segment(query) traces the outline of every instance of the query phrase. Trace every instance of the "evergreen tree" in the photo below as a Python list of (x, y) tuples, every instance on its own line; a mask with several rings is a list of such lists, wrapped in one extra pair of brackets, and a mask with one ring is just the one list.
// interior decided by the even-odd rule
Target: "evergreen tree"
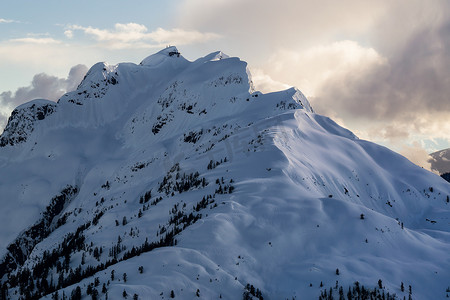
[(98, 293), (97, 289), (93, 288), (92, 292), (91, 297), (92, 300), (96, 300), (99, 299), (98, 294)]
[(53, 293), (52, 296), (52, 300), (59, 300), (59, 298), (58, 291), (57, 291)]
[(71, 294), (71, 298), (69, 299), (74, 300), (81, 300), (82, 296), (81, 295), (81, 289), (78, 285), (74, 290), (72, 290)]
[(91, 295), (93, 290), (93, 285), (91, 284), (89, 284), (87, 288), (86, 293), (87, 295)]

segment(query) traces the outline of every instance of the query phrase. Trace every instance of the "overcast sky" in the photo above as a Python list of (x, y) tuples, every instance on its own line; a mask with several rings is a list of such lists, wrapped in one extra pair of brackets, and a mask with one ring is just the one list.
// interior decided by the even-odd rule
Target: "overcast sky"
[(132, 0), (128, 1), (108, 0), (84, 1), (25, 1), (19, 0), (0, 3), (0, 124), (3, 126), (12, 109), (23, 102), (36, 98), (55, 100), (66, 91), (74, 89), (90, 66), (99, 61), (139, 63), (142, 59), (168, 45), (176, 45), (186, 58), (192, 60), (218, 50), (247, 61), (257, 87), (264, 92), (296, 86), (307, 96), (316, 112), (327, 115), (351, 130), (361, 138), (377, 142), (403, 154), (421, 166), (427, 167), (427, 153), (450, 147), (450, 1), (396, 0), (365, 1), (361, 0), (321, 0), (315, 1), (293, 0), (182, 0), (164, 1)]

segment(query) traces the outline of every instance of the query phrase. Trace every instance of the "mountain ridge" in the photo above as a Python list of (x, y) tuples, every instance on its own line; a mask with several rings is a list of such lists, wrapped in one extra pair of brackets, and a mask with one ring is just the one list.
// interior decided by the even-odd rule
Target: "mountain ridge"
[[(91, 296), (95, 288), (101, 298), (123, 299), (123, 292), (143, 298), (166, 299), (173, 293), (180, 299), (240, 299), (250, 292), (247, 283), (257, 288), (266, 299), (301, 297), (317, 298), (330, 288), (338, 295), (338, 285), (346, 291), (357, 280), (373, 292), (386, 293), (409, 297), (408, 287), (403, 292), (399, 285), (412, 286), (413, 299), (444, 298), (448, 286), (450, 229), (448, 200), (450, 185), (439, 177), (420, 168), (388, 149), (363, 140), (326, 117), (315, 114), (305, 96), (296, 88), (265, 94), (255, 91), (245, 62), (217, 51), (191, 62), (184, 59), (174, 46), (145, 58), (139, 65), (127, 63), (112, 66), (105, 63), (94, 64), (76, 90), (61, 97), (51, 113), (40, 119), (29, 104), (22, 107), (32, 117), (20, 119), (27, 130), (20, 141), (0, 147), (1, 178), (0, 189), (5, 218), (1, 220), (0, 240), (7, 246), (21, 240), (14, 249), (4, 246), (0, 250), (3, 263), (2, 296), (17, 299), (22, 296), (51, 298), (55, 291), (71, 295), (79, 285), (82, 297)], [(14, 128), (9, 122), (1, 139), (11, 136)], [(35, 108), (49, 103), (37, 100)], [(40, 230), (43, 221), (48, 230)], [(18, 123), (14, 114), (11, 124)]]

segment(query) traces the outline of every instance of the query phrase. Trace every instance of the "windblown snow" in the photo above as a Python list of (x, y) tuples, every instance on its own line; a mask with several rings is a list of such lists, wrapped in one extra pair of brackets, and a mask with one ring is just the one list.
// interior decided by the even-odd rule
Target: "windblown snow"
[(81, 299), (134, 299), (263, 299), (318, 299), (326, 294), (338, 299), (342, 289), (346, 300), (349, 289), (364, 286), (367, 291), (401, 299), (440, 299), (450, 295), (450, 185), (441, 178), (413, 164), (405, 158), (381, 146), (360, 139), (328, 118), (315, 113), (304, 95), (296, 88), (265, 94), (255, 91), (246, 62), (218, 51), (190, 62), (174, 47), (168, 47), (136, 64), (95, 64), (75, 91), (66, 94), (56, 103), (45, 100), (34, 100), (15, 109), (0, 139), (0, 258), (1, 299)]

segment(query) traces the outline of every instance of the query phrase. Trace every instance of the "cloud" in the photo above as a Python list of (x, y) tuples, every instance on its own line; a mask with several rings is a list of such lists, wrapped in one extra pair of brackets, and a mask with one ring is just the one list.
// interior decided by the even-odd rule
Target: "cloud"
[[(345, 65), (341, 72), (335, 68), (331, 75), (317, 81), (317, 86), (314, 97), (310, 100), (317, 112), (324, 114), (334, 113), (346, 121), (350, 128), (364, 128), (369, 139), (384, 143), (400, 152), (405, 151), (410, 155), (414, 149), (418, 154), (418, 148), (410, 149), (401, 147), (406, 143), (436, 138), (444, 140), (450, 145), (450, 127), (448, 120), (450, 113), (450, 54), (450, 18), (441, 18), (439, 22), (432, 22), (426, 26), (417, 29), (403, 37), (403, 43), (393, 42), (396, 46), (388, 50), (386, 55), (379, 63), (369, 60), (361, 60), (358, 65)], [(421, 160), (422, 166), (426, 167), (423, 159)], [(430, 153), (433, 149), (426, 147)], [(416, 157), (412, 160), (418, 161)]]
[(63, 87), (65, 83), (65, 92), (67, 92), (75, 90), (81, 82), (88, 70), (88, 67), (84, 65), (80, 64), (79, 64), (75, 66), (74, 66), (70, 69), (68, 77), (63, 82)]
[(321, 90), (317, 94), (318, 100), (322, 101), (321, 106), (332, 107), (344, 114), (360, 118), (370, 118), (388, 120), (401, 118), (406, 121), (414, 115), (424, 112), (436, 112), (446, 111), (450, 113), (450, 103), (448, 95), (450, 94), (450, 56), (450, 45), (440, 44), (437, 48), (435, 44), (443, 41), (439, 33), (427, 31), (417, 33), (408, 39), (400, 54), (387, 58), (387, 64), (366, 64), (364, 69), (349, 68), (337, 76), (329, 77), (321, 83)]
[(408, 124), (405, 124), (397, 122), (391, 122), (387, 124), (378, 125), (374, 125), (368, 129), (368, 135), (371, 140), (376, 140), (380, 139), (382, 140), (386, 140), (393, 144), (397, 142), (409, 139), (410, 137), (411, 128), (409, 128)]
[(363, 31), (373, 22), (374, 16), (381, 14), (385, 4), (368, 1), (344, 0), (337, 3), (332, 0), (324, 0), (316, 2), (304, 1), (281, 0), (276, 2), (268, 0), (238, 0), (218, 1), (186, 0), (178, 6), (180, 18), (180, 23), (186, 26), (204, 27), (208, 26), (214, 29), (221, 29), (228, 32), (242, 32), (243, 27), (252, 34), (260, 35), (267, 29), (271, 27), (271, 31), (265, 32), (270, 36), (275, 36), (286, 33), (293, 36), (296, 32), (302, 36), (332, 31), (337, 28), (346, 28), (354, 30), (357, 24), (359, 31)]
[(75, 90), (78, 85), (81, 81), (88, 70), (85, 65), (76, 65), (71, 68), (67, 78), (60, 78), (43, 73), (37, 74), (34, 76), (30, 85), (25, 87), (18, 88), (15, 92), (9, 91), (0, 93), (0, 107), (4, 108), (0, 116), (0, 123), (3, 127), (6, 122), (9, 112), (14, 108), (21, 104), (37, 98), (41, 98), (56, 101), (65, 93), (69, 91)]
[(184, 45), (196, 43), (202, 43), (209, 40), (220, 38), (217, 34), (208, 32), (204, 33), (190, 29), (190, 31), (177, 28), (170, 30), (159, 28), (149, 33), (146, 26), (140, 24), (132, 23), (122, 24), (116, 23), (113, 30), (95, 28), (90, 26), (86, 27), (75, 25), (70, 26), (70, 35), (73, 36), (73, 31), (82, 31), (87, 35), (102, 43), (98, 44), (107, 47), (111, 47), (116, 49), (135, 48), (142, 48), (163, 47), (168, 44)]
[(401, 154), (407, 158), (412, 162), (421, 167), (430, 171), (432, 171), (431, 164), (431, 160), (429, 155), (425, 149), (417, 142), (415, 142), (411, 145), (403, 145), (401, 150), (400, 151)]
[(65, 29), (64, 34), (67, 38), (72, 39), (73, 37), (73, 31), (71, 30), (66, 30)]
[(274, 80), (267, 74), (261, 69), (257, 68), (252, 68), (250, 69), (252, 80), (256, 90), (266, 93), (287, 89), (292, 86), (290, 86), (284, 83), (279, 82)]
[(271, 56), (263, 67), (276, 81), (284, 82), (299, 87), (306, 95), (313, 96), (320, 94), (322, 89), (326, 89), (325, 82), (350, 74), (358, 76), (370, 69), (374, 67), (381, 66), (386, 64), (386, 59), (384, 58), (372, 48), (367, 48), (363, 47), (354, 41), (344, 40), (325, 45), (319, 45), (303, 50), (281, 49), (277, 51)]
[(232, 49), (241, 55), (257, 56), (256, 63), (263, 62), (272, 53), (280, 49), (304, 49), (319, 44), (332, 42), (336, 40), (336, 36), (362, 36), (385, 11), (386, 1), (368, 1), (348, 0), (336, 1), (332, 0), (306, 1), (282, 0), (278, 1), (264, 0), (221, 0), (217, 1), (185, 0), (178, 6), (178, 26), (184, 28), (207, 29), (220, 34), (226, 38), (224, 45), (233, 45)]
[(17, 21), (11, 20), (0, 18), (0, 24), (3, 23), (12, 23)]
[(38, 44), (45, 44), (43, 45), (52, 44), (59, 44), (62, 42), (49, 37), (45, 38), (38, 38), (32, 37), (28, 37), (26, 38), (20, 38), (8, 40), (13, 43), (19, 43)]
[(444, 111), (439, 113), (432, 113), (422, 112), (424, 113), (411, 114), (409, 120), (405, 120), (401, 118), (396, 118), (392, 120), (388, 120), (376, 121), (377, 120), (368, 121), (364, 120), (365, 124), (352, 123), (352, 125), (357, 127), (356, 134), (361, 138), (381, 143), (391, 148), (396, 151), (401, 152), (403, 144), (410, 144), (415, 141), (420, 142), (422, 146), (428, 153), (436, 151), (443, 148), (450, 143), (450, 124), (448, 120), (449, 113)]

